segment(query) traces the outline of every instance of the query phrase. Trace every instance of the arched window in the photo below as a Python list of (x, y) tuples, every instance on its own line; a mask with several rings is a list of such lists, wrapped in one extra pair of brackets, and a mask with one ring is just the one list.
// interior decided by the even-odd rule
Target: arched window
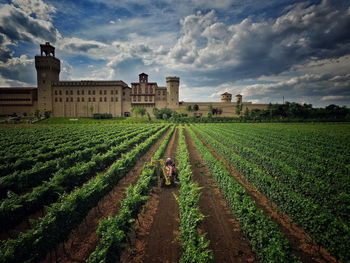
[(146, 95), (148, 92), (148, 87), (146, 85), (145, 90)]

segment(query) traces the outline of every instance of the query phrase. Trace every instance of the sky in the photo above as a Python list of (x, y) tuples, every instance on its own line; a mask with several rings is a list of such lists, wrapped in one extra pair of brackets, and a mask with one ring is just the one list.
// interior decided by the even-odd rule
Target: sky
[(36, 75), (33, 57), (41, 52), (39, 45), (48, 41), (56, 47), (56, 55), (61, 61), (60, 80), (122, 80), (129, 84), (138, 81), (138, 74), (146, 72), (150, 81), (165, 87), (165, 76), (180, 76), (180, 100), (188, 102), (220, 101), (220, 93), (243, 94), (243, 100), (255, 103), (281, 103), (285, 101), (311, 104), (318, 108), (333, 104), (350, 107), (350, 0), (303, 1), (299, 0), (164, 0), (0, 0), (0, 86), (36, 86)]

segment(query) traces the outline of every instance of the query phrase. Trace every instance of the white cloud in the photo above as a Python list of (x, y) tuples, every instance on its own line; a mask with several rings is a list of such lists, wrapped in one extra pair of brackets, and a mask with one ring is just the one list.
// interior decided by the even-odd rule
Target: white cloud
[(48, 4), (41, 0), (12, 0), (13, 3), (22, 10), (28, 15), (34, 15), (38, 18), (44, 20), (51, 20), (52, 18), (52, 14), (56, 12), (56, 8), (53, 6)]

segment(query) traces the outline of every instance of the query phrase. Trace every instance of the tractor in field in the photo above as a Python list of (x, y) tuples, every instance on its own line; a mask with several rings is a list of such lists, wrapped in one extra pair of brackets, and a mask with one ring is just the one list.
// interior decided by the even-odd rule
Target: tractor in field
[(169, 186), (173, 186), (175, 185), (175, 181), (177, 178), (177, 169), (175, 168), (175, 164), (173, 163), (170, 164), (169, 161), (170, 158), (167, 158), (167, 161), (162, 160), (155, 160), (154, 162), (156, 166), (156, 172), (158, 179), (158, 185), (162, 187)]

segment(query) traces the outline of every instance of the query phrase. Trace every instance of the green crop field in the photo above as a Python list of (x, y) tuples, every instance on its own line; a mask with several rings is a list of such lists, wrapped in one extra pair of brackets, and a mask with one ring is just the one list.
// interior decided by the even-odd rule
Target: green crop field
[[(350, 262), (350, 124), (280, 124), (250, 124), (246, 123), (228, 124), (189, 124), (178, 126), (166, 123), (128, 123), (124, 120), (87, 121), (83, 119), (76, 121), (67, 119), (39, 125), (0, 126), (0, 209), (1, 241), (0, 262), (148, 262), (148, 258), (156, 257), (163, 262), (222, 262), (223, 258), (230, 262)], [(174, 158), (179, 174), (179, 179), (173, 187), (163, 187), (158, 183), (159, 171), (159, 160), (168, 157)], [(161, 247), (168, 243), (166, 251)]]

